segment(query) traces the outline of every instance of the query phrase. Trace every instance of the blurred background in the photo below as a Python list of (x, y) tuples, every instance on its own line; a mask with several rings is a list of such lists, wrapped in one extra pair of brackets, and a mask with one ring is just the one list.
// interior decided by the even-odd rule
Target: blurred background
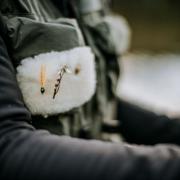
[(119, 13), (126, 17), (131, 27), (133, 32), (131, 50), (151, 50), (156, 52), (167, 51), (180, 52), (180, 0), (138, 0), (134, 1), (130, 0), (113, 0), (113, 8), (114, 12)]
[(113, 0), (113, 4), (112, 7), (115, 14), (120, 14), (126, 18), (129, 24), (132, 34), (131, 41), (131, 45), (128, 53), (122, 56), (121, 63), (122, 74), (118, 88), (118, 93), (120, 97), (150, 109), (159, 113), (164, 113), (170, 116), (180, 116), (180, 0), (139, 0), (135, 1), (129, 0)]

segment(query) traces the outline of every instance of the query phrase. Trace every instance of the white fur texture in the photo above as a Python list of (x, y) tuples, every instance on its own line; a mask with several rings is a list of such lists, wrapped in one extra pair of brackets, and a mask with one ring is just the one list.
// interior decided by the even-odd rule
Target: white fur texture
[[(25, 103), (32, 113), (32, 114), (45, 115), (51, 115), (68, 111), (73, 108), (78, 107), (87, 102), (91, 98), (95, 91), (96, 83), (96, 76), (95, 67), (94, 56), (89, 47), (79, 47), (71, 50), (60, 52), (55, 52), (53, 51), (48, 53), (40, 54), (34, 57), (29, 57), (21, 61), (21, 65), (17, 66), (17, 77), (19, 84), (21, 90), (24, 98)], [(64, 74), (60, 85), (60, 89), (54, 100), (53, 98), (54, 86), (56, 82), (58, 75), (58, 71), (66, 64), (72, 72), (71, 74)], [(43, 64), (46, 68), (46, 76), (45, 93), (41, 95), (40, 88), (40, 70)], [(80, 71), (78, 75), (74, 73), (76, 66), (80, 67)]]
[(112, 16), (107, 16), (105, 17), (105, 21), (110, 25), (111, 29), (110, 28), (111, 32), (112, 40), (113, 40), (116, 48), (116, 52), (119, 54), (123, 54), (123, 53), (127, 52), (128, 49), (130, 45), (131, 37), (131, 31), (129, 26), (128, 23), (124, 17), (117, 15), (110, 15)]

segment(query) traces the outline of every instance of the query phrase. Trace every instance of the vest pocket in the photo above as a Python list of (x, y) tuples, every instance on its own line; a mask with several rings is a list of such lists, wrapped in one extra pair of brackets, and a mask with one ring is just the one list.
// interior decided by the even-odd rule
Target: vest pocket
[(41, 115), (45, 116), (49, 115), (53, 115), (66, 112), (82, 105), (92, 97), (95, 91), (96, 83), (96, 78), (94, 56), (90, 48), (85, 46), (83, 38), (75, 20), (63, 18), (48, 22), (40, 22), (24, 17), (15, 17), (8, 20), (7, 26), (8, 28), (8, 35), (11, 46), (10, 48), (12, 53), (13, 60), (17, 69), (17, 79), (26, 105), (33, 115)]

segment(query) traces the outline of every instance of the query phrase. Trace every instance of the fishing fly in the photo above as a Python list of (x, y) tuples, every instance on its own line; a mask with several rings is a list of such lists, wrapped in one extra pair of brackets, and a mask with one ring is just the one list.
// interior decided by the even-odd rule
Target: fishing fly
[(41, 65), (40, 76), (40, 84), (41, 86), (40, 90), (41, 94), (44, 94), (45, 93), (45, 89), (46, 77), (46, 69), (45, 65)]
[(71, 73), (71, 72), (67, 65), (64, 65), (60, 70), (58, 73), (58, 77), (55, 84), (54, 90), (53, 99), (55, 99), (55, 97), (58, 92), (59, 91), (61, 82), (63, 77), (65, 73)]

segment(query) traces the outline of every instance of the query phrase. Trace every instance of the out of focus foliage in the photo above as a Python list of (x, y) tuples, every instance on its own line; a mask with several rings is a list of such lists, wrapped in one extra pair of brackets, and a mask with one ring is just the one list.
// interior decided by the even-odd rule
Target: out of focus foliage
[(142, 50), (163, 51), (180, 52), (180, 0), (138, 0), (134, 1), (130, 0), (113, 0), (113, 10), (117, 13), (119, 13), (125, 16), (129, 22), (133, 32), (132, 41), (132, 50)]

